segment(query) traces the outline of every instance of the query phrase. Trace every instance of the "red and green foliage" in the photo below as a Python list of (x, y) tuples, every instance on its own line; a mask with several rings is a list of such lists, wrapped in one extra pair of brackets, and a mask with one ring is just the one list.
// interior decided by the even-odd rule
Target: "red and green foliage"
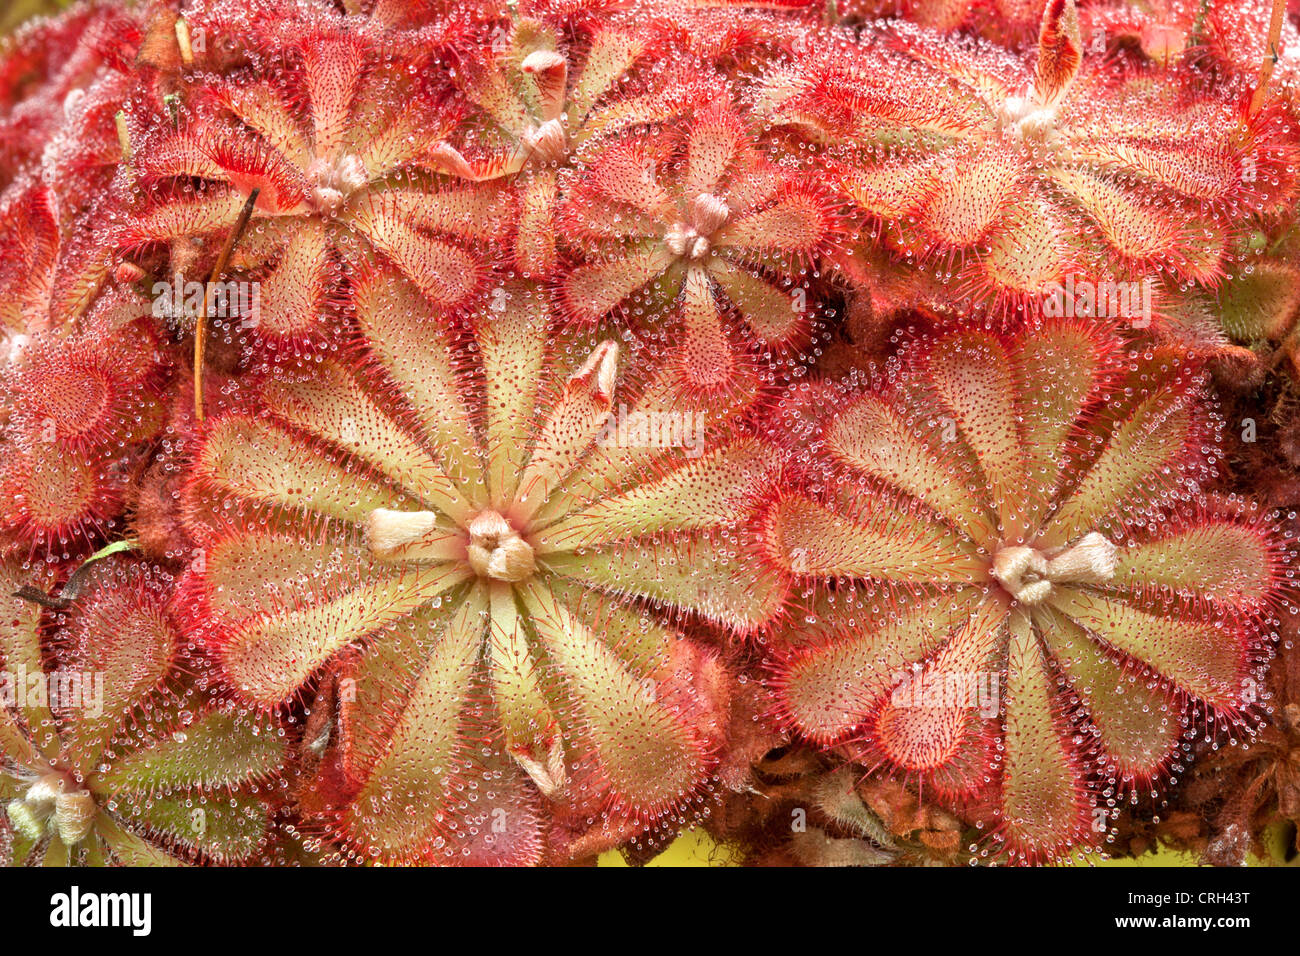
[[(24, 27), (0, 45), (0, 579), (0, 674), (99, 673), (105, 678), (101, 713), (0, 698), (0, 833), (14, 862), (582, 863), (613, 847), (637, 860), (682, 829), (708, 824), (759, 862), (863, 864), (1065, 860), (1076, 848), (1137, 853), (1143, 822), (1169, 803), (1213, 828), (1273, 826), (1288, 815), (1294, 684), (1268, 673), (1293, 571), (1273, 509), (1295, 505), (1297, 127), (1295, 18), (1255, 0), (1213, 5), (1019, 0), (740, 0), (96, 0)], [(811, 830), (775, 833), (791, 805), (810, 808)], [(1207, 811), (1206, 780), (1248, 790)], [(1248, 737), (1268, 742), (1255, 760), (1228, 761)]]
[(1218, 464), (1219, 429), (1201, 372), (1163, 354), (1141, 355), (1099, 327), (1058, 320), (1013, 336), (975, 330), (925, 336), (907, 346), (887, 376), (867, 387), (821, 386), (782, 412), (825, 463), (803, 477), (808, 491), (779, 491), (765, 520), (768, 560), (810, 585), (812, 624), (784, 637), (774, 686), (778, 706), (792, 726), (815, 743), (846, 748), (859, 762), (909, 775), (926, 788), (990, 811), (997, 841), (1019, 859), (1054, 859), (1073, 844), (1094, 842), (1105, 830), (1108, 800), (1167, 781), (1194, 723), (1217, 733), (1247, 731), (1249, 706), (1258, 699), (1287, 555), (1276, 532), (1246, 505), (1202, 493)]
[[(6, 857), (15, 864), (168, 866), (191, 863), (234, 863), (255, 858), (269, 837), (267, 795), (284, 762), (284, 735), (275, 723), (247, 707), (223, 702), (196, 682), (169, 604), (169, 582), (139, 565), (111, 560), (68, 611), (54, 614), (16, 597), (6, 597), (0, 651), (11, 708), (0, 711), (0, 798), (6, 803), (8, 830)], [(34, 573), (12, 559), (0, 566), (5, 595)]]
[[(688, 411), (670, 371), (625, 361), (613, 340), (569, 338), (555, 346), (547, 301), (513, 285), (501, 290), (501, 312), (487, 302), (469, 330), (449, 325), (394, 271), (377, 268), (355, 279), (359, 349), (350, 365), (334, 361), (268, 372), (248, 406), (209, 419), (198, 440), (182, 505), (200, 549), (183, 590), (191, 631), (210, 648), (234, 693), (268, 709), (288, 702), (323, 675), (350, 691), (340, 697), (326, 768), (341, 794), (335, 832), (365, 859), (527, 862), (543, 858), (550, 803), (576, 818), (600, 809), (620, 834), (649, 826), (690, 804), (707, 780), (721, 742), (713, 653), (686, 640), (680, 629), (709, 625), (742, 634), (763, 625), (782, 607), (781, 577), (763, 573), (745, 534), (750, 513), (769, 477), (770, 454), (708, 407)], [(675, 448), (659, 428), (679, 423), (693, 445)], [(478, 778), (493, 782), (476, 806), (465, 801)], [(498, 808), (505, 823), (489, 829)]]

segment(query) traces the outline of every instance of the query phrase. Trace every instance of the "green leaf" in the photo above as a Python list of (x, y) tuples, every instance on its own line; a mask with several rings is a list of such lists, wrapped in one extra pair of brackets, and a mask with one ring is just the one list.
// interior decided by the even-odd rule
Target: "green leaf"
[(609, 594), (647, 597), (672, 608), (693, 611), (704, 617), (742, 631), (753, 628), (772, 618), (784, 604), (786, 584), (732, 536), (701, 534), (684, 538), (619, 545), (548, 555), (544, 560), (545, 567), (560, 575)]
[(30, 583), (17, 564), (0, 561), (0, 669), (0, 679), (9, 683), (8, 690), (21, 695), (26, 705), (17, 709), (22, 723), (14, 721), (14, 714), (0, 707), (0, 749), (21, 764), (28, 765), (40, 752), (50, 756), (57, 752), (58, 745), (53, 716), (44, 698), (36, 701), (27, 691), (30, 678), (44, 676), (40, 637), (40, 608), (34, 604), (11, 595), (21, 586)]
[[(72, 625), (74, 668), (65, 676), (77, 678), (83, 700), (80, 705), (63, 708), (59, 714), (64, 726), (63, 738), (66, 754), (83, 773), (90, 773), (99, 763), (109, 741), (126, 714), (161, 686), (179, 649), (179, 638), (156, 594), (138, 593), (130, 587), (98, 589), (91, 600), (80, 606)], [(84, 705), (91, 692), (99, 699), (94, 709)], [(84, 684), (94, 680), (93, 690)]]
[(950, 635), (976, 611), (981, 593), (972, 587), (957, 591), (903, 599), (852, 591), (820, 598), (813, 613), (826, 633), (819, 638), (818, 646), (808, 648), (782, 667), (777, 693), (783, 707), (799, 730), (818, 742), (832, 742), (862, 722), (886, 693), (908, 675), (911, 664), (923, 660), (946, 642)]
[(1177, 747), (1182, 725), (1176, 712), (1169, 707), (1169, 695), (1160, 688), (1151, 688), (1152, 679), (1125, 672), (1122, 666), (1103, 653), (1100, 647), (1075, 622), (1059, 617), (1038, 627), (1044, 642), (1080, 698), (1084, 710), (1101, 734), (1100, 743), (1106, 755), (1115, 760), (1121, 775), (1143, 779), (1152, 777)]
[(1025, 614), (1015, 613), (1011, 616), (1007, 672), (1005, 732), (1005, 764), (1002, 776), (1002, 808), (1007, 835), (1013, 846), (1028, 853), (1051, 855), (1077, 838), (1088, 817), (1090, 803), (1081, 769), (1075, 756), (1068, 750), (1057, 720), (1053, 690), (1042, 649)]
[(317, 669), (347, 645), (406, 618), (450, 588), (464, 580), (469, 570), (457, 565), (445, 564), (413, 571), (399, 571), (383, 577), (375, 576), (357, 587), (321, 603), (267, 615), (236, 631), (221, 649), (222, 662), (232, 682), (250, 698), (272, 707), (288, 699)]
[(220, 864), (228, 864), (249, 858), (256, 852), (266, 834), (268, 817), (266, 805), (250, 797), (225, 798), (187, 797), (148, 797), (126, 810), (119, 809), (120, 814), (167, 838), (169, 846), (179, 845), (199, 852)]
[(445, 792), (463, 761), (460, 757), (462, 715), (468, 703), (472, 676), (482, 646), (487, 622), (487, 604), (481, 589), (474, 589), (445, 626), (407, 698), (388, 704), (402, 711), (390, 732), (388, 746), (345, 815), (343, 825), (352, 838), (378, 850), (384, 859), (405, 859), (419, 854), (437, 834), (439, 811), (448, 800)]
[(702, 779), (704, 768), (699, 747), (681, 718), (647, 691), (647, 686), (626, 668), (598, 634), (589, 629), (541, 583), (531, 581), (522, 594), (533, 625), (550, 662), (562, 679), (574, 705), (574, 712), (566, 715), (591, 744), (604, 776), (614, 793), (641, 812), (652, 812), (676, 803)]
[(114, 763), (108, 772), (90, 782), (97, 794), (118, 797), (129, 794), (166, 794), (176, 791), (232, 789), (249, 782), (266, 778), (280, 769), (285, 758), (285, 744), (273, 720), (267, 716), (222, 710), (210, 712), (166, 737), (158, 738)]
[(121, 827), (106, 814), (101, 813), (97, 826), (97, 830), (116, 858), (122, 865), (130, 867), (177, 867), (185, 864), (161, 848), (151, 843), (141, 836)]
[(970, 584), (989, 580), (989, 567), (968, 539), (906, 503), (891, 501), (884, 495), (863, 496), (851, 505), (853, 513), (846, 515), (821, 503), (794, 497), (782, 501), (772, 514), (772, 558), (794, 573), (842, 578), (854, 578), (914, 584)]
[(1050, 600), (1052, 606), (1116, 649), (1149, 666), (1156, 672), (1192, 695), (1233, 711), (1239, 706), (1243, 678), (1246, 674), (1246, 654), (1238, 629), (1217, 622), (1179, 615), (1161, 616), (1084, 589), (1055, 587)]

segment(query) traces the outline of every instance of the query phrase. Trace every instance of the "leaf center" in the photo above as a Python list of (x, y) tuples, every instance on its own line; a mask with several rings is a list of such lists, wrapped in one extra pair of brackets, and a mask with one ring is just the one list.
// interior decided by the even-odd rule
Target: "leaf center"
[(523, 581), (532, 576), (536, 569), (533, 549), (504, 517), (491, 509), (479, 513), (469, 524), (470, 541), (467, 549), (469, 562), (479, 576), (512, 583)]
[(1040, 605), (1050, 596), (1055, 584), (1103, 584), (1113, 578), (1117, 562), (1118, 548), (1098, 532), (1090, 532), (1073, 544), (1061, 549), (1046, 552), (1027, 546), (1003, 546), (995, 553), (992, 574), (1012, 598), (1027, 605)]

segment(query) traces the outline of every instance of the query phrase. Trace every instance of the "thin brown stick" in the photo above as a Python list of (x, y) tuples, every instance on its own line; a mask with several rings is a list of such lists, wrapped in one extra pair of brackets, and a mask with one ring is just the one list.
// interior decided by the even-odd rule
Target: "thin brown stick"
[(1205, 23), (1212, 0), (1200, 0), (1196, 16), (1189, 34), (1189, 45), (1198, 46), (1204, 45)]
[(1267, 90), (1276, 63), (1280, 57), (1280, 42), (1287, 0), (1274, 0), (1268, 40), (1261, 63), (1254, 92), (1247, 113), (1248, 118), (1253, 119), (1263, 107), (1267, 97)]
[(203, 372), (207, 335), (207, 320), (209, 296), (213, 287), (224, 271), (234, 246), (246, 228), (260, 192), (260, 188), (254, 188), (248, 197), (236, 222), (229, 233), (221, 249), (205, 288), (200, 313), (196, 320), (194, 355), (194, 398), (196, 420), (203, 421)]

